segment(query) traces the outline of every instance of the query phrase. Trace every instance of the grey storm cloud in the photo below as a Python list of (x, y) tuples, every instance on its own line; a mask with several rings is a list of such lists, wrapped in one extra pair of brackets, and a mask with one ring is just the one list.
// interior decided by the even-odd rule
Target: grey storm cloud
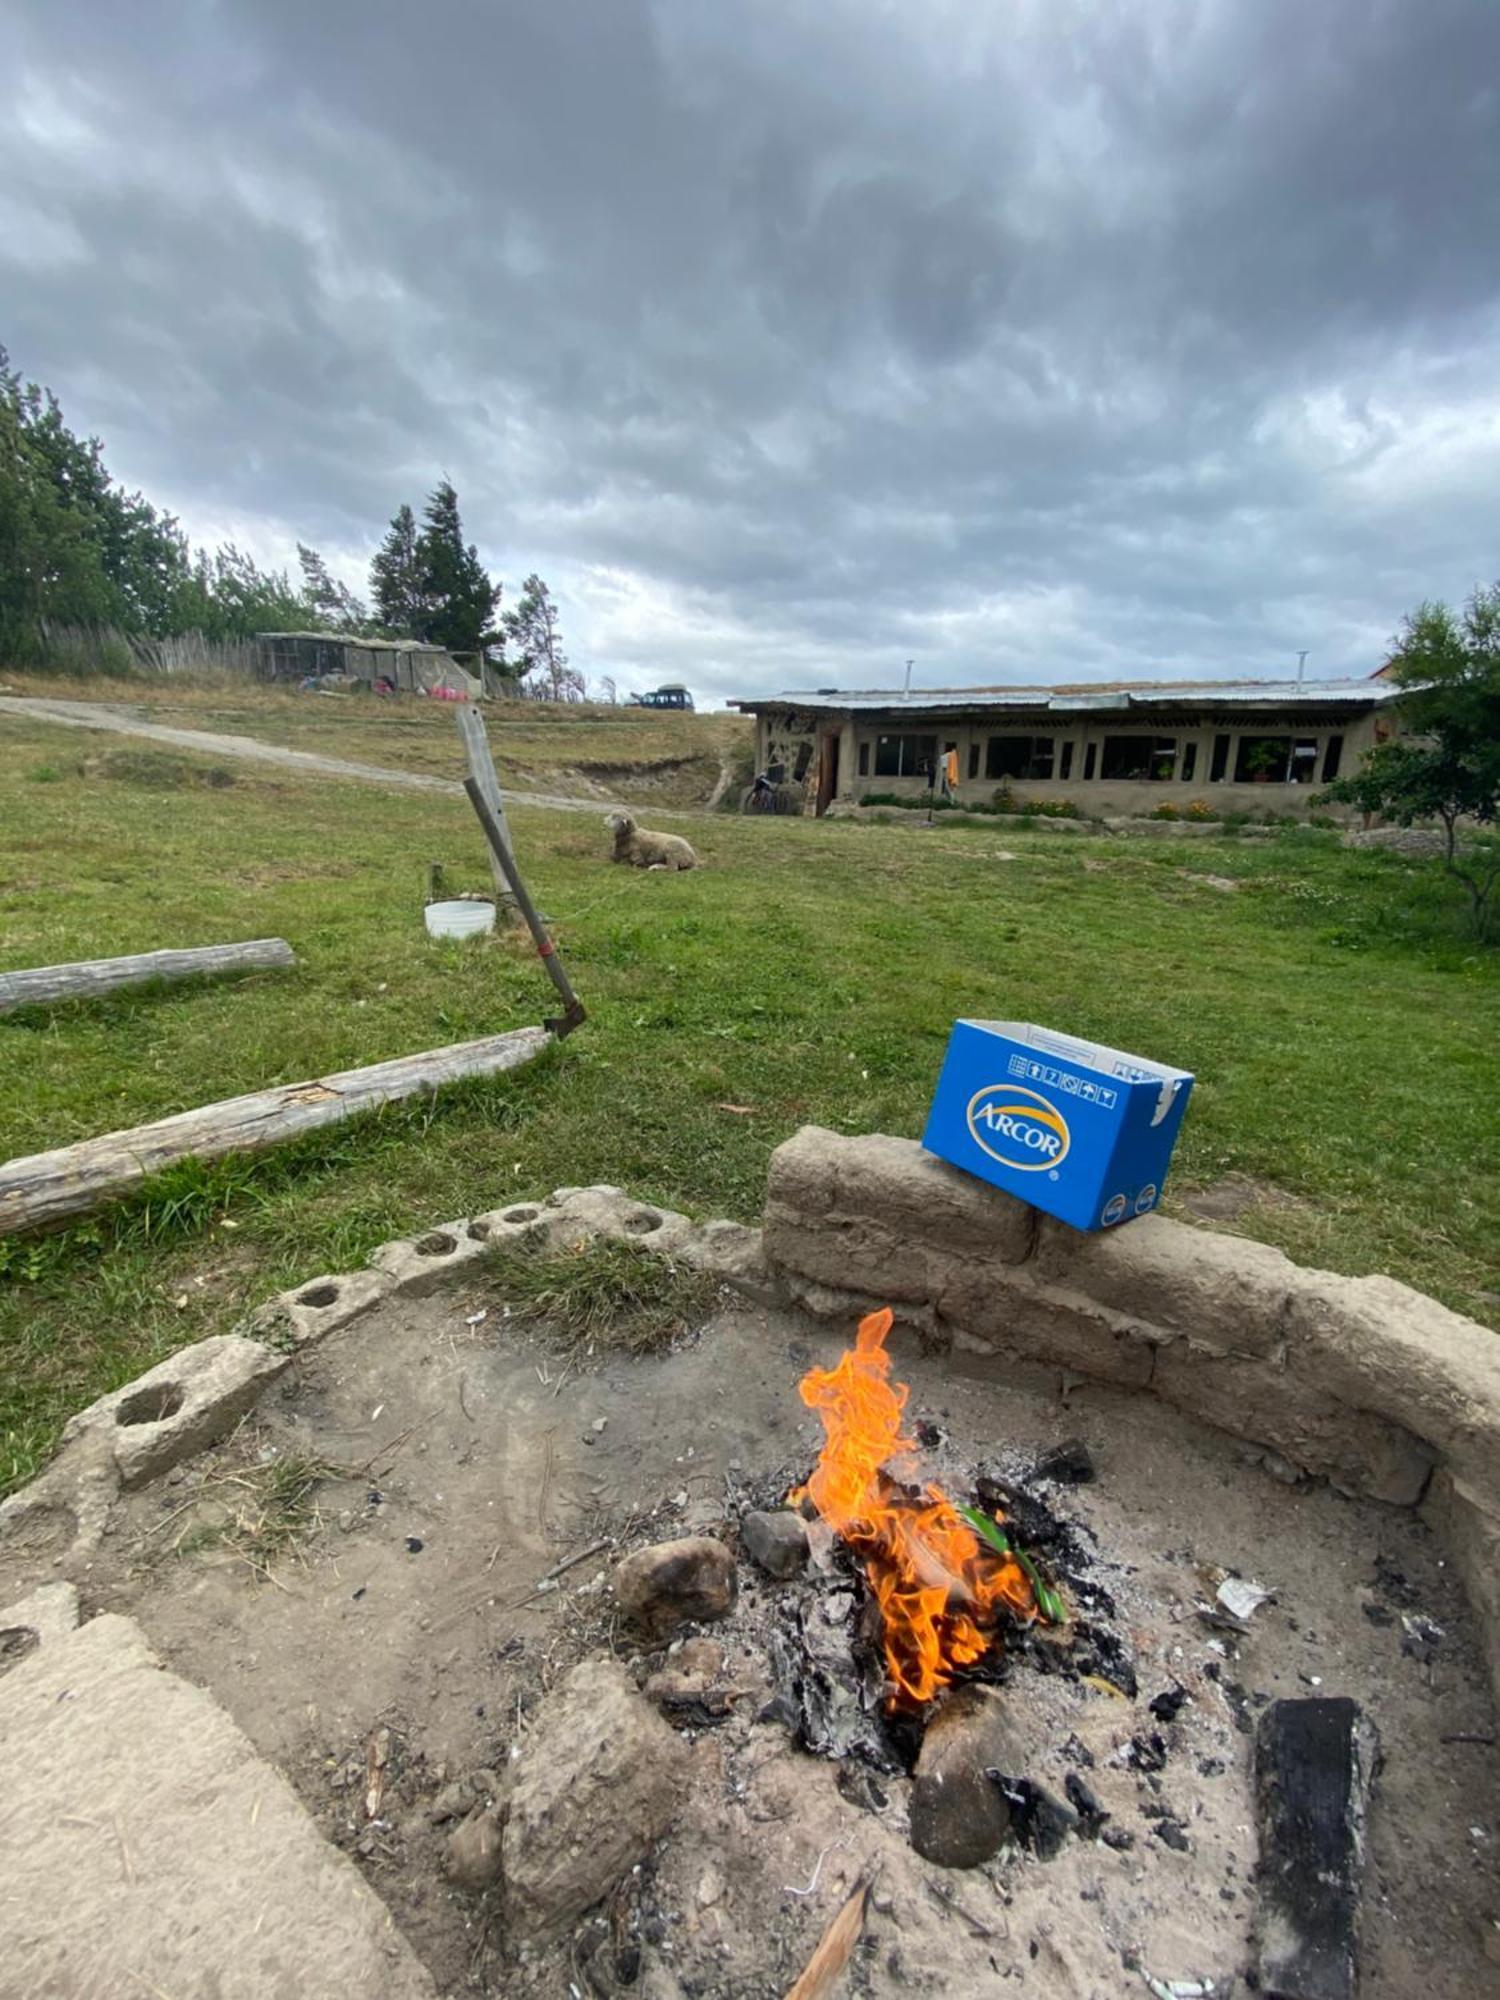
[(422, 10), (378, 0), (9, 0), (0, 10), (0, 339), (108, 444), (112, 464), (207, 539), (230, 535), (276, 561), (310, 540), (357, 582), (391, 512), (448, 474), (486, 559), (511, 589), (533, 567), (554, 585), (577, 664), (634, 686), (671, 676), (714, 698), (781, 685), (890, 683), (914, 656), (919, 684), (1283, 672), (1305, 646), (1320, 673), (1369, 673), (1404, 610), (1500, 572), (1493, 530), (1500, 424), (1500, 11), (1488, 0), (1164, 0), (1127, 10), (1103, 0), (756, 1), (731, 9), (691, 0), (433, 0)]

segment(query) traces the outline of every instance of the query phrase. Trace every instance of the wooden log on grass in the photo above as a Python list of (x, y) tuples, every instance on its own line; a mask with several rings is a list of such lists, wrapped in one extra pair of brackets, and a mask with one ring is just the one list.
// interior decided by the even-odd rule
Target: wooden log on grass
[(188, 949), (166, 949), (136, 955), (61, 964), (0, 974), (0, 1015), (27, 1006), (91, 998), (125, 987), (199, 977), (227, 976), (261, 970), (279, 970), (294, 967), (297, 962), (289, 943), (278, 937)]
[(454, 1081), (498, 1075), (532, 1060), (552, 1039), (542, 1027), (527, 1027), (320, 1078), (271, 1088), (0, 1165), (0, 1237), (64, 1223), (125, 1194), (152, 1175), (188, 1157), (208, 1160), (231, 1154), (259, 1152), (393, 1101), (432, 1091)]

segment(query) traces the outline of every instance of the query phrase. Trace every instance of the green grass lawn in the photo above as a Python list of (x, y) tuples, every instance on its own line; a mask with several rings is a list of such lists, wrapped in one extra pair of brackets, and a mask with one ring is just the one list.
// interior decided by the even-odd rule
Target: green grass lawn
[[(1242, 1226), (1305, 1261), (1348, 1272), (1388, 1271), (1500, 1326), (1494, 1247), (1500, 1235), (1494, 1055), (1500, 1023), (1500, 957), (1463, 941), (1453, 900), (1430, 865), (1340, 850), (1331, 834), (1286, 831), (1261, 841), (1089, 839), (999, 829), (713, 818), (691, 829), (707, 867), (681, 877), (610, 868), (604, 830), (576, 816), (516, 810), (517, 847), (592, 1017), (585, 1029), (525, 1071), (247, 1161), (178, 1174), (147, 1201), (57, 1236), (0, 1243), (0, 1490), (32, 1474), (69, 1412), (275, 1289), (361, 1260), (384, 1237), (564, 1184), (604, 1180), (699, 1214), (756, 1215), (770, 1150), (803, 1122), (916, 1135), (954, 1016), (1025, 1017), (1181, 1065), (1198, 1076), (1168, 1194), (1237, 1169), (1297, 1196), (1295, 1205), (1252, 1210)], [(85, 779), (83, 759), (128, 748), (122, 739), (0, 719), (0, 968), (277, 933), (293, 942), (301, 970), (0, 1020), (0, 1158), (30, 1153), (236, 1093), (538, 1020), (552, 997), (529, 949), (506, 937), (465, 945), (430, 943), (419, 916), (427, 862), (442, 859), (460, 884), (488, 882), (480, 838), (462, 802), (234, 767), (231, 783), (205, 784), (195, 759), (168, 757)], [(1232, 894), (1196, 878), (1232, 877)]]

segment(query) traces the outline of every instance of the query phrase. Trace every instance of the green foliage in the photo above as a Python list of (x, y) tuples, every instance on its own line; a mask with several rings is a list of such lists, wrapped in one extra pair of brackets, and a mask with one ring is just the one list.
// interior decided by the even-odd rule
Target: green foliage
[(422, 591), (417, 528), (411, 507), (404, 503), (392, 520), (385, 537), (370, 566), (370, 588), (380, 629), (390, 637), (418, 638), (425, 634), (426, 606)]
[(1348, 804), (1407, 826), (1419, 821), (1439, 822), (1445, 838), (1445, 870), (1466, 889), (1470, 927), (1478, 937), (1487, 933), (1493, 893), (1500, 878), (1500, 842), (1484, 836), (1460, 842), (1463, 821), (1488, 829), (1500, 816), (1500, 584), (1474, 591), (1460, 617), (1442, 604), (1425, 603), (1407, 619), (1392, 662), (1391, 678), (1406, 692), (1400, 709), (1407, 736), (1378, 746), (1365, 756), (1358, 771), (1327, 786), (1319, 800)]
[(999, 817), (1080, 819), (1085, 816), (1075, 802), (1065, 799), (1019, 799), (1003, 784), (994, 793), (990, 802), (972, 802), (920, 792), (908, 794), (869, 792), (860, 795), (860, 805), (870, 807), (889, 807), (911, 812), (951, 813)]
[(452, 484), (444, 479), (429, 497), (425, 512), (425, 523), (416, 543), (417, 576), (422, 608), (421, 628), (416, 636), (456, 653), (478, 653), (495, 639), (493, 619), (501, 589), (490, 581), (474, 545), (464, 543), (457, 496)]
[(210, 554), (200, 550), (194, 560), (191, 577), (184, 591), (178, 630), (202, 632), (210, 640), (244, 640), (259, 632), (295, 630), (308, 626), (312, 616), (302, 596), (284, 571), (263, 571), (249, 554), (228, 542)]
[[(9, 664), (69, 668), (62, 638), (49, 639), (49, 625), (87, 634), (88, 666), (98, 671), (112, 645), (116, 671), (133, 666), (117, 634), (132, 639), (198, 633), (211, 642), (246, 640), (265, 630), (368, 630), (371, 618), (362, 600), (332, 576), (320, 552), (299, 542), (300, 588), (283, 570), (265, 569), (234, 543), (194, 552), (176, 520), (111, 478), (100, 441), (72, 433), (52, 392), (22, 379), (0, 347), (0, 653)], [(420, 532), (409, 506), (401, 507), (371, 565), (370, 582), (379, 629), (469, 654), (500, 644), (494, 619), (500, 596), (472, 544), (465, 544), (455, 490), (444, 480), (430, 496)], [(584, 684), (562, 654), (555, 609), (540, 579), (531, 577), (519, 612), (538, 692), (555, 699), (580, 700)]]
[(534, 573), (527, 577), (517, 606), (503, 618), (505, 632), (516, 653), (515, 667), (521, 678), (524, 692), (532, 697), (559, 702), (584, 700), (586, 691), (583, 676), (570, 667), (562, 644), (556, 605), (543, 579)]
[(343, 632), (361, 632), (368, 623), (368, 612), (363, 602), (331, 575), (322, 554), (298, 541), (297, 547), (298, 559), (303, 575), (303, 598), (310, 618), (316, 626)]
[(176, 520), (115, 481), (106, 468), (101, 441), (81, 438), (69, 430), (56, 396), (35, 383), (23, 381), (0, 347), (0, 648), (9, 662), (49, 664), (49, 624), (98, 632), (100, 651), (109, 649), (108, 632), (153, 638), (196, 631), (213, 640), (250, 638), (257, 631), (345, 621), (351, 604), (313, 551), (302, 552), (317, 564), (331, 601), (324, 605), (294, 588), (284, 572), (264, 571), (234, 544), (194, 554)]

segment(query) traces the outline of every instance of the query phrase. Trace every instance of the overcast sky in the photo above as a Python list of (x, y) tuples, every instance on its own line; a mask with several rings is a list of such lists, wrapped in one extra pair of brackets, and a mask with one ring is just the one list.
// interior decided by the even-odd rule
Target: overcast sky
[(471, 535), (508, 592), (534, 567), (554, 586), (575, 664), (633, 688), (683, 678), (705, 699), (806, 685), (924, 684), (1290, 673), (1368, 674), (1405, 609), (1500, 575), (1500, 4), (1485, 0), (599, 0), (0, 0), (0, 335), (21, 370), (54, 386), (75, 426), (102, 434), (115, 472), (179, 514), (195, 540), (231, 538), (280, 563), (309, 540), (357, 583), (394, 507), (451, 476)]

